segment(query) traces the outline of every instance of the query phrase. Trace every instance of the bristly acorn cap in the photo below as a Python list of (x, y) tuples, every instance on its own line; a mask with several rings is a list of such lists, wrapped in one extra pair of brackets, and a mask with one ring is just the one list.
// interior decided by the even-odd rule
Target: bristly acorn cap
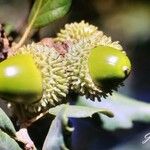
[[(100, 46), (105, 46), (109, 48), (109, 47), (115, 49), (117, 52), (122, 53), (123, 57), (125, 56), (126, 57), (125, 53), (122, 49), (122, 47), (119, 43), (118, 41), (114, 42), (112, 42), (111, 38), (103, 34), (103, 32), (98, 30), (97, 27), (88, 24), (83, 21), (79, 22), (81, 23), (75, 23), (67, 24), (65, 25), (65, 29), (61, 30), (57, 35), (56, 41), (59, 41), (63, 42), (67, 41), (71, 41), (72, 44), (68, 50), (67, 56), (68, 62), (68, 63), (69, 81), (71, 89), (82, 95), (84, 95), (92, 100), (96, 98), (100, 99), (101, 95), (102, 96), (106, 97), (107, 93), (111, 93), (113, 89), (116, 89), (118, 85), (114, 87), (113, 85), (112, 89), (103, 90), (106, 89), (101, 86), (103, 86), (100, 82), (100, 85), (96, 84), (90, 73), (89, 67), (89, 63), (88, 63), (91, 52), (92, 54), (92, 49), (93, 49)], [(100, 72), (101, 75), (104, 72)], [(105, 66), (100, 66), (103, 67)]]
[(40, 44), (34, 43), (24, 46), (19, 49), (15, 52), (13, 53), (11, 52), (9, 56), (9, 57), (20, 54), (30, 54), (33, 58), (37, 67), (40, 71), (42, 76), (43, 94), (43, 95), (40, 101), (39, 102), (28, 105), (26, 104), (22, 104), (22, 109), (24, 109), (29, 116), (32, 114), (43, 112), (51, 107), (53, 107), (57, 105), (57, 104), (64, 103), (65, 101), (66, 96), (68, 93), (68, 76), (66, 72), (66, 58), (58, 53), (54, 48), (51, 48)]
[(97, 27), (93, 25), (88, 24), (90, 23), (86, 23), (83, 21), (79, 22), (81, 23), (74, 22), (76, 23), (66, 24), (64, 29), (61, 29), (59, 33), (58, 33), (56, 38), (54, 39), (57, 41), (65, 42), (68, 41), (72, 42), (74, 44), (79, 43), (82, 39), (82, 41), (84, 40), (88, 42), (89, 41), (90, 41), (90, 45), (91, 47), (95, 47), (99, 45), (104, 45), (109, 46), (115, 48), (119, 50), (122, 50), (122, 46), (119, 43), (119, 41), (112, 42), (111, 37), (107, 37), (102, 31), (99, 31)]

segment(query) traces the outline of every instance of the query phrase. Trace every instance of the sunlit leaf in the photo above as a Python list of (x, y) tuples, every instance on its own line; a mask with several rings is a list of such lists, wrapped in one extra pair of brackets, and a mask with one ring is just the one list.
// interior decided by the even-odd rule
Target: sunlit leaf
[(5, 132), (6, 132), (10, 135), (15, 136), (15, 134), (16, 132), (14, 127), (10, 119), (9, 118), (1, 108), (0, 109), (0, 129), (4, 131)]
[(105, 115), (109, 117), (113, 117), (113, 115), (111, 111), (108, 110), (110, 109), (101, 108), (97, 108), (90, 106), (79, 106), (69, 105), (63, 104), (58, 106), (57, 106), (53, 108), (49, 109), (49, 113), (54, 115), (58, 115), (57, 114), (64, 106), (65, 108), (64, 114), (68, 117), (77, 118), (81, 118), (92, 117), (92, 115), (96, 113), (100, 113)]
[(68, 12), (71, 5), (71, 0), (36, 0), (30, 14), (29, 19), (29, 25), (32, 21), (33, 23), (33, 27), (38, 28), (44, 26), (53, 21), (57, 19), (62, 17)]
[(22, 150), (14, 139), (13, 139), (8, 135), (1, 130), (0, 131), (0, 150)]
[(114, 116), (113, 118), (109, 118), (103, 115), (100, 116), (103, 122), (103, 127), (108, 130), (114, 130), (118, 128), (131, 128), (133, 125), (133, 121), (150, 122), (150, 104), (135, 100), (135, 99), (124, 96), (120, 94), (114, 93), (113, 96), (110, 96), (106, 99), (102, 99), (101, 103), (97, 101), (95, 102), (89, 100), (84, 98), (85, 97), (79, 97), (77, 105), (92, 107), (99, 108), (105, 108), (113, 112)]
[(68, 119), (64, 114), (65, 107), (61, 107), (63, 108), (58, 113), (54, 120), (53, 120), (47, 135), (43, 146), (42, 150), (68, 150), (68, 149), (65, 145), (63, 134), (63, 130), (69, 128), (68, 126), (67, 128), (68, 120)]

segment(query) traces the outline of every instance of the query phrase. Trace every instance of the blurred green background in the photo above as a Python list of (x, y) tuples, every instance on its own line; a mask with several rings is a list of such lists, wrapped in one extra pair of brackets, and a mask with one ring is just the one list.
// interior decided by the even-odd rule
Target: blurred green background
[[(50, 36), (55, 36), (58, 31), (67, 23), (84, 20), (99, 27), (106, 35), (111, 36), (113, 41), (118, 40), (124, 48), (128, 55), (131, 61), (132, 65), (132, 71), (130, 77), (125, 81), (125, 85), (119, 89), (119, 92), (134, 98), (149, 102), (150, 102), (150, 1), (144, 0), (77, 0), (73, 0), (70, 12), (64, 17), (52, 23), (46, 27), (42, 28), (39, 33), (38, 37), (33, 37), (37, 40), (40, 38)], [(80, 119), (76, 120), (72, 120), (72, 121), (76, 128), (75, 132), (73, 133), (72, 140), (73, 150), (140, 150), (150, 150), (150, 142), (144, 145), (141, 144), (144, 134), (150, 131), (150, 124), (140, 123), (135, 122), (134, 127), (129, 130), (118, 130), (114, 132), (109, 132), (99, 127), (97, 123), (90, 119)], [(22, 33), (25, 26), (26, 26), (26, 22), (29, 11), (34, 1), (35, 0), (0, 0), (0, 22), (2, 23), (9, 24), (13, 29), (13, 33), (10, 35), (15, 38)], [(36, 127), (31, 127), (31, 134), (37, 145), (41, 146), (43, 140), (37, 139), (35, 133), (39, 134), (38, 139), (41, 135), (41, 139), (43, 139), (45, 136), (42, 131), (43, 127), (39, 129), (41, 125), (36, 124)], [(47, 126), (46, 123), (42, 123), (42, 126)]]

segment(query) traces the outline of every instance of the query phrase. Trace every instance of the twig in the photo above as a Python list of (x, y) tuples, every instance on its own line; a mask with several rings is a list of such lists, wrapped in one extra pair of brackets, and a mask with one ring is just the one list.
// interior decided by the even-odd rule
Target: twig
[(42, 2), (42, 0), (39, 2), (39, 4), (35, 13), (30, 23), (26, 29), (22, 37), (19, 42), (15, 45), (13, 47), (14, 50), (16, 50), (22, 46), (26, 40), (28, 36), (31, 31), (33, 25), (39, 12)]
[(30, 126), (30, 125), (38, 120), (44, 116), (49, 112), (47, 111), (44, 112), (39, 114), (39, 115), (28, 120), (23, 120), (25, 121), (21, 122), (21, 125), (19, 125), (23, 128), (26, 128)]

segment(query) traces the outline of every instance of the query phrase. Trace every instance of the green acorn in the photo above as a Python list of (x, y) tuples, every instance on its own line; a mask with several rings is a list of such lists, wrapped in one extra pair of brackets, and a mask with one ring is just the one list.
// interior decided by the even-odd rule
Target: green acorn
[[(57, 105), (57, 104), (64, 103), (66, 98), (66, 96), (68, 93), (68, 77), (66, 71), (66, 62), (65, 57), (60, 55), (54, 48), (50, 48), (46, 46), (39, 44), (37, 44), (33, 43), (26, 46), (24, 46), (16, 51), (9, 53), (9, 57), (15, 57), (18, 55), (22, 54), (26, 54), (31, 55), (35, 62), (36, 66), (39, 70), (41, 74), (42, 78), (42, 87), (43, 91), (41, 99), (38, 102), (34, 103), (29, 104), (31, 105), (25, 104), (22, 105), (22, 110), (23, 108), (25, 112), (26, 110), (26, 116), (28, 113), (30, 117), (32, 113), (33, 114), (40, 113), (45, 111), (51, 107), (53, 107)], [(26, 59), (25, 63), (27, 61)]]
[[(57, 35), (58, 37), (54, 40), (63, 42), (67, 41), (71, 41), (72, 45), (69, 47), (67, 55), (68, 61), (68, 68), (69, 76), (68, 76), (71, 89), (82, 95), (84, 95), (92, 100), (96, 98), (100, 99), (101, 96), (107, 96), (107, 93), (111, 93), (112, 91), (117, 89), (119, 85), (121, 85), (123, 80), (127, 77), (130, 71), (131, 65), (130, 67), (130, 62), (124, 51), (122, 50), (122, 46), (117, 42), (112, 42), (111, 38), (105, 35), (94, 26), (84, 22), (83, 20), (79, 23), (73, 23), (65, 25), (65, 29), (60, 31)], [(118, 62), (112, 66), (108, 63), (110, 62), (105, 59), (111, 55), (118, 58)], [(113, 74), (109, 73), (112, 72)]]
[(103, 92), (108, 93), (108, 92), (111, 93), (112, 89), (114, 89), (127, 78), (131, 70), (131, 65), (129, 60), (125, 53), (122, 52), (124, 51), (119, 51), (111, 47), (105, 46), (99, 46), (91, 50), (88, 60), (88, 64), (89, 70), (90, 75), (95, 83), (96, 84), (101, 88)]
[(41, 100), (40, 99), (42, 95), (42, 81), (41, 74), (34, 63), (34, 61), (30, 55), (18, 55), (7, 59), (0, 63), (0, 97), (6, 100), (19, 103), (23, 103), (30, 104), (39, 100)]

